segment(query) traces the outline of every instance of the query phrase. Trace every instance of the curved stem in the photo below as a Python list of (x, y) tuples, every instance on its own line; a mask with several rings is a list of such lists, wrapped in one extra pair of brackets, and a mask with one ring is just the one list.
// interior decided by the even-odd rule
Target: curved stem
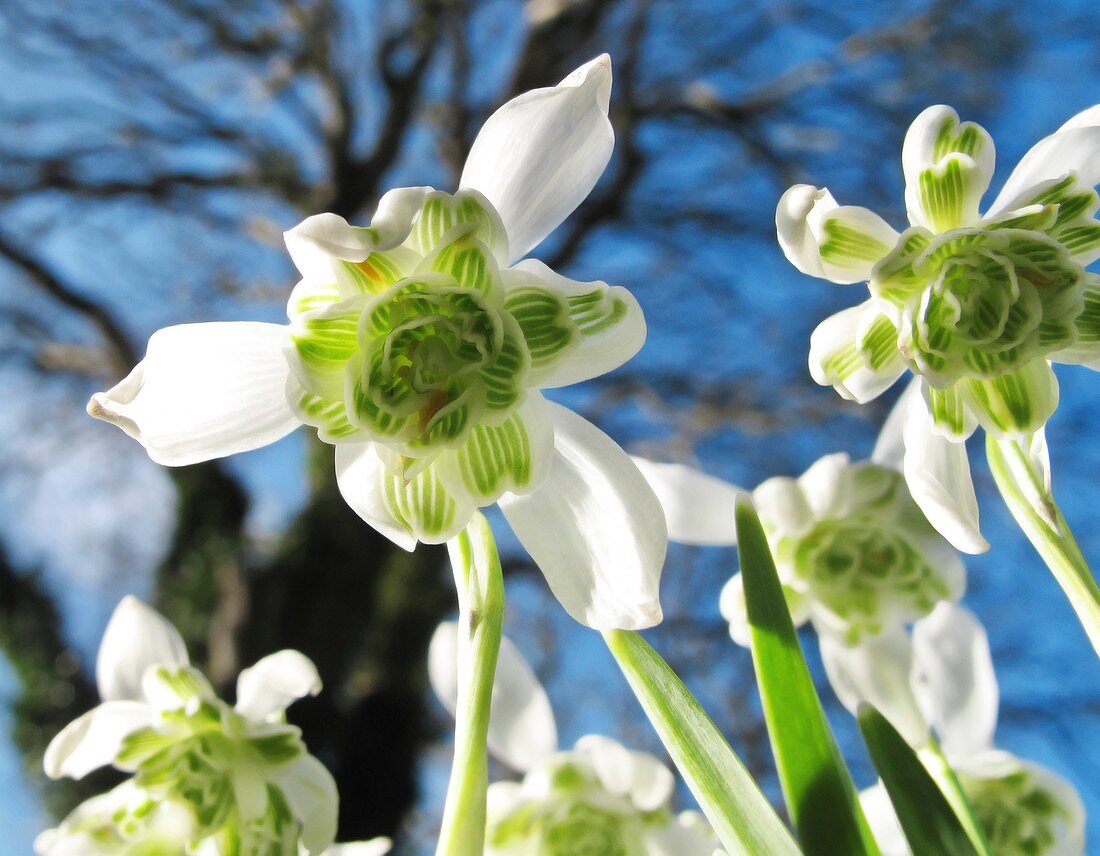
[(488, 783), (487, 735), (493, 686), (502, 633), (504, 602), (502, 572), (493, 535), (484, 516), (477, 512), (465, 529), (448, 544), (459, 598), (459, 661), (454, 763), (447, 792), (441, 831), (436, 852), (438, 856), (482, 856), (486, 823), (486, 794)]
[(1052, 495), (1045, 467), (1017, 440), (999, 440), (987, 434), (986, 449), (990, 467), (1001, 494), (1017, 522), (1060, 584), (1067, 596), (1096, 651), (1100, 656), (1100, 588)]
[(993, 856), (985, 834), (974, 814), (972, 807), (953, 768), (948, 761), (939, 743), (934, 737), (930, 736), (928, 744), (918, 753), (923, 763), (951, 806), (976, 850), (982, 856)]

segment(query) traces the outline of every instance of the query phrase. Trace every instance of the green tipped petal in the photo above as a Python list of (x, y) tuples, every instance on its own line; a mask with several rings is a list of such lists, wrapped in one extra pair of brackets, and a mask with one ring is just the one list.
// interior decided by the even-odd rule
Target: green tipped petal
[(338, 270), (341, 279), (342, 293), (346, 292), (349, 296), (357, 294), (380, 294), (405, 277), (412, 274), (420, 260), (419, 255), (404, 247), (400, 247), (384, 252), (373, 252), (363, 262), (342, 262)]
[(327, 309), (301, 315), (295, 321), (290, 330), (291, 345), (287, 354), (292, 369), (304, 388), (316, 395), (331, 400), (342, 399), (345, 390), (346, 366), (359, 348), (358, 335), (360, 316), (365, 304), (362, 298), (331, 304)]
[(966, 399), (958, 384), (940, 390), (924, 383), (922, 389), (936, 432), (950, 439), (957, 440), (964, 440), (972, 434), (977, 425), (977, 420), (966, 405)]
[(457, 497), (447, 490), (440, 477), (435, 464), (426, 467), (409, 479), (385, 469), (381, 470), (383, 502), (394, 520), (419, 541), (433, 544), (445, 542), (462, 531), (476, 507), (463, 497)]
[(506, 310), (515, 318), (523, 333), (531, 358), (532, 379), (539, 379), (548, 375), (579, 342), (582, 335), (572, 320), (569, 306), (565, 298), (551, 290), (535, 285), (524, 284), (510, 289), (505, 304)]
[(1087, 273), (1083, 294), (1083, 310), (1076, 320), (1077, 340), (1073, 346), (1051, 354), (1051, 358), (1056, 362), (1085, 365), (1094, 369), (1100, 369), (1100, 275)]
[(478, 507), (490, 504), (506, 492), (525, 494), (537, 489), (546, 478), (552, 458), (554, 440), (553, 425), (544, 399), (538, 393), (530, 393), (523, 407), (498, 426), (478, 424), (461, 447), (442, 456), (434, 466), (443, 484), (455, 495), (465, 495)]
[(294, 414), (302, 423), (317, 428), (319, 439), (326, 443), (335, 444), (351, 440), (360, 441), (364, 439), (362, 430), (350, 422), (342, 394), (338, 399), (326, 399), (316, 395), (303, 388), (295, 377), (291, 377), (287, 382), (286, 397)]
[(461, 190), (452, 195), (435, 190), (427, 195), (407, 243), (414, 250), (422, 255), (429, 255), (452, 229), (462, 224), (474, 224), (476, 228), (476, 237), (491, 249), (495, 257), (503, 262), (507, 260), (508, 250), (507, 236), (499, 216), (488, 201), (477, 191)]
[(815, 381), (823, 385), (832, 385), (844, 399), (864, 403), (874, 399), (892, 385), (906, 368), (897, 347), (897, 335), (892, 323), (880, 313), (876, 301), (870, 300), (827, 318), (812, 333), (810, 346), (809, 367)]
[(526, 383), (526, 376), (531, 364), (531, 357), (527, 349), (522, 330), (516, 320), (506, 315), (502, 317), (505, 332), (500, 350), (493, 362), (482, 369), (480, 374), (485, 386), (485, 408), (490, 411), (504, 411), (513, 407), (524, 399)]
[(487, 297), (495, 295), (501, 290), (499, 269), (493, 254), (489, 247), (479, 239), (476, 223), (464, 223), (454, 228), (420, 264), (418, 271), (445, 274), (453, 278), (459, 285), (474, 289)]
[(986, 431), (997, 436), (1016, 435), (1028, 435), (1042, 428), (1057, 407), (1059, 395), (1058, 382), (1048, 362), (1041, 359), (1033, 361), (1019, 370), (990, 379), (966, 381), (964, 387), (967, 402)]

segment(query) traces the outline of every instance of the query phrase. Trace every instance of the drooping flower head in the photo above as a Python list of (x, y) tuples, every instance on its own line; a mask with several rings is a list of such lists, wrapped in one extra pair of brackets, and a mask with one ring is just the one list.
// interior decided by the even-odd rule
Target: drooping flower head
[(1100, 201), (1094, 188), (1100, 180), (1100, 107), (1080, 113), (1029, 151), (984, 215), (978, 209), (994, 169), (994, 145), (988, 133), (974, 122), (961, 122), (953, 109), (936, 105), (917, 117), (906, 136), (902, 153), (910, 227), (899, 234), (878, 216), (863, 208), (838, 205), (828, 190), (805, 185), (792, 186), (780, 200), (776, 217), (779, 240), (788, 259), (803, 272), (839, 283), (867, 282), (871, 298), (822, 322), (811, 338), (809, 369), (819, 383), (833, 386), (844, 398), (862, 403), (877, 397), (907, 371), (915, 375), (917, 392), (906, 401), (904, 469), (916, 499), (936, 527), (960, 549), (976, 553), (988, 547), (978, 531), (977, 509), (963, 444), (979, 424), (994, 436), (1027, 440), (1042, 428), (1058, 404), (1058, 385), (1050, 361), (1100, 366), (1100, 278), (1084, 269), (1100, 255)]
[[(296, 699), (319, 692), (321, 683), (312, 662), (296, 651), (286, 650), (268, 656), (240, 674), (234, 707), (218, 699), (202, 674), (190, 666), (180, 635), (163, 617), (133, 597), (122, 600), (106, 629), (97, 660), (97, 679), (102, 703), (58, 733), (47, 749), (44, 764), (48, 776), (79, 778), (108, 763), (133, 775), (127, 786), (76, 812), (61, 833), (46, 837), (46, 843), (70, 840), (93, 828), (102, 836), (117, 836), (127, 847), (147, 832), (167, 836), (166, 828), (190, 831), (189, 848), (207, 839), (218, 853), (297, 852), (299, 845), (312, 855), (323, 853), (335, 837), (338, 796), (331, 776), (318, 760), (307, 753), (299, 729), (285, 722), (284, 709)], [(102, 824), (103, 808), (112, 807), (112, 824)]]
[[(924, 746), (930, 729), (935, 732), (990, 845), (990, 852), (1012, 856), (1084, 856), (1085, 811), (1079, 796), (1069, 783), (1052, 771), (994, 747), (993, 739), (998, 713), (999, 695), (986, 633), (975, 617), (958, 604), (942, 603), (927, 617), (915, 623), (911, 639), (900, 630), (896, 639), (872, 652), (857, 652), (822, 641), (826, 671), (841, 701), (854, 711), (862, 701), (878, 706), (917, 750)], [(861, 794), (862, 805), (885, 856), (909, 856), (910, 852), (884, 787), (879, 783)]]
[[(485, 853), (490, 856), (714, 856), (721, 853), (720, 843), (703, 816), (693, 811), (673, 812), (670, 806), (675, 779), (667, 767), (651, 755), (629, 750), (610, 738), (592, 735), (581, 738), (572, 751), (558, 751), (557, 727), (548, 696), (518, 648), (504, 636), (496, 670), (488, 734), (488, 749), (503, 763), (524, 774), (523, 782), (499, 781), (489, 785)], [(429, 675), (432, 687), (448, 711), (455, 712), (458, 696), (458, 628), (454, 622), (443, 622), (434, 633), (429, 652)]]
[(286, 245), (302, 277), (288, 303), (289, 326), (242, 323), (196, 324), (165, 328), (152, 336), (145, 359), (116, 388), (92, 397), (89, 413), (116, 424), (142, 443), (156, 462), (178, 466), (256, 448), (276, 440), (302, 424), (313, 426), (322, 440), (334, 445), (338, 485), (349, 505), (367, 522), (403, 548), (446, 541), (461, 531), (478, 508), (497, 502), (571, 615), (591, 626), (637, 628), (658, 622), (657, 583), (666, 545), (658, 505), (623, 451), (586, 421), (545, 399), (539, 390), (591, 379), (621, 365), (641, 348), (647, 330), (637, 301), (624, 288), (567, 279), (525, 255), (557, 226), (590, 192), (610, 157), (614, 136), (607, 116), (611, 86), (611, 62), (605, 55), (578, 69), (557, 86), (521, 94), (491, 116), (475, 140), (455, 194), (418, 186), (393, 190), (382, 197), (369, 227), (355, 227), (336, 214), (313, 215), (286, 234)]
[[(965, 573), (959, 556), (930, 525), (910, 495), (899, 472), (870, 462), (852, 463), (844, 453), (822, 457), (799, 478), (773, 477), (751, 492), (796, 624), (811, 619), (816, 629), (849, 645), (928, 614), (939, 601), (959, 599), (964, 591)], [(737, 488), (680, 466), (636, 460), (665, 507), (671, 539), (687, 543), (735, 544), (734, 515)], [(724, 587), (720, 605), (736, 642), (750, 644), (741, 579), (739, 573)]]

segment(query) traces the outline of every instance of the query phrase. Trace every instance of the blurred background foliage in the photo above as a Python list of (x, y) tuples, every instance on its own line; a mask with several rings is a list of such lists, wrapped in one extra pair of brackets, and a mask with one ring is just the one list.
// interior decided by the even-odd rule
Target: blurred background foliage
[[(840, 201), (867, 205), (903, 223), (899, 150), (906, 123), (928, 103), (947, 102), (988, 127), (1001, 147), (998, 181), (1033, 141), (1100, 97), (1100, 13), (1092, 0), (1051, 3), (650, 0), (3, 0), (0, 21), (0, 378), (5, 392), (0, 424), (0, 853), (25, 854), (36, 831), (112, 780), (109, 772), (78, 784), (45, 782), (39, 760), (51, 734), (92, 704), (94, 651), (111, 608), (128, 591), (152, 601), (182, 629), (196, 661), (225, 689), (241, 667), (280, 647), (299, 647), (319, 664), (326, 692), (291, 709), (309, 744), (339, 779), (342, 839), (395, 834), (401, 854), (431, 853), (450, 759), (450, 722), (427, 692), (423, 661), (432, 628), (454, 610), (453, 584), (440, 548), (401, 553), (352, 515), (336, 493), (330, 450), (300, 432), (273, 447), (229, 460), (169, 471), (149, 463), (136, 443), (82, 413), (87, 397), (127, 373), (156, 327), (215, 318), (279, 320), (294, 276), (280, 234), (311, 212), (333, 211), (363, 223), (386, 187), (416, 184), (454, 187), (469, 143), (488, 112), (514, 93), (554, 82), (601, 51), (614, 55), (616, 155), (595, 193), (537, 254), (571, 276), (628, 285), (651, 320), (647, 347), (623, 369), (560, 395), (636, 453), (700, 465), (743, 486), (801, 470), (825, 452), (867, 456), (889, 402), (858, 409), (813, 384), (805, 369), (808, 334), (825, 315), (855, 301), (853, 293), (799, 276), (774, 245), (773, 203), (794, 180), (829, 185)], [(970, 604), (989, 627), (1004, 698), (999, 744), (1062, 771), (1082, 792), (1100, 841), (1100, 671), (1062, 595), (1001, 508), (987, 473), (976, 473), (992, 553), (970, 561)], [(686, 679), (772, 794), (777, 791), (747, 653), (731, 644), (717, 610), (717, 590), (733, 570), (730, 550), (672, 548), (663, 583), (666, 622), (648, 636)], [(565, 744), (593, 730), (660, 753), (660, 748), (597, 636), (567, 619), (497, 517), (507, 562), (508, 629), (549, 687)], [(1062, 373), (1063, 406), (1050, 427), (1057, 491), (1087, 555), (1100, 559), (1096, 381), (1085, 369)], [(850, 719), (823, 688), (835, 724), (865, 784), (870, 776)]]

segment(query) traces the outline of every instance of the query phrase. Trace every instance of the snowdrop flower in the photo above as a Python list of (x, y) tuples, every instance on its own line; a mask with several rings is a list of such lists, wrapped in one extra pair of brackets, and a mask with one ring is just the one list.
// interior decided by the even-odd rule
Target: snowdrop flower
[(58, 827), (42, 832), (34, 842), (36, 856), (139, 856), (143, 854), (157, 854), (161, 856), (185, 856), (189, 844), (196, 839), (198, 824), (194, 811), (187, 803), (172, 799), (157, 799), (136, 785), (133, 780), (128, 780), (107, 793), (86, 800), (65, 818)]
[(258, 323), (191, 324), (162, 329), (152, 336), (145, 359), (115, 388), (92, 397), (89, 413), (117, 425), (144, 445), (152, 459), (168, 466), (189, 464), (261, 447), (306, 423), (335, 448), (338, 484), (347, 502), (365, 521), (406, 550), (424, 543), (443, 543), (462, 530), (476, 509), (500, 501), (504, 514), (571, 616), (600, 629), (646, 627), (661, 620), (656, 588), (666, 545), (658, 505), (621, 448), (583, 418), (545, 399), (539, 390), (573, 384), (612, 371), (636, 353), (646, 337), (645, 323), (636, 299), (624, 288), (567, 279), (526, 255), (588, 195), (610, 158), (614, 135), (607, 115), (611, 86), (611, 62), (605, 54), (576, 70), (555, 87), (530, 91), (508, 102), (489, 118), (472, 146), (456, 193), (412, 186), (384, 194), (369, 227), (356, 227), (335, 214), (316, 214), (285, 234), (287, 247), (302, 277), (288, 301), (289, 326)]
[[(846, 453), (824, 456), (798, 478), (776, 477), (763, 482), (752, 493), (796, 625), (811, 619), (818, 632), (850, 645), (928, 614), (939, 601), (961, 598), (965, 585), (965, 569), (957, 553), (935, 531), (913, 501), (899, 472), (870, 462), (851, 463)], [(739, 488), (685, 467), (634, 459), (665, 507), (670, 538), (683, 543), (725, 545), (735, 544), (734, 507)], [(738, 573), (724, 587), (719, 604), (734, 640), (747, 647), (750, 637), (741, 579)]]
[[(914, 625), (911, 639), (902, 632), (891, 647), (892, 657), (882, 650), (869, 669), (869, 662), (822, 639), (822, 650), (827, 672), (840, 700), (853, 711), (865, 700), (879, 708), (917, 749), (924, 747), (930, 729), (936, 733), (992, 849), (999, 856), (1083, 856), (1085, 808), (1072, 786), (1052, 771), (993, 747), (999, 696), (985, 629), (967, 609), (953, 603), (941, 603), (931, 614)], [(862, 793), (863, 806), (885, 856), (908, 856), (909, 851), (882, 783)]]
[(776, 217), (779, 241), (788, 259), (802, 272), (838, 283), (868, 283), (870, 299), (825, 320), (811, 336), (809, 364), (816, 382), (833, 386), (844, 398), (862, 403), (876, 398), (908, 370), (917, 378), (899, 420), (904, 431), (904, 471), (914, 497), (932, 523), (960, 550), (979, 553), (988, 547), (979, 530), (977, 507), (964, 443), (979, 424), (996, 439), (1026, 442), (1042, 429), (1058, 404), (1058, 385), (1050, 362), (1076, 363), (1100, 369), (1100, 277), (1083, 269), (1100, 255), (1100, 224), (1094, 219), (1100, 203), (1094, 188), (1100, 180), (1100, 105), (1078, 114), (1026, 154), (984, 215), (978, 209), (994, 169), (994, 144), (986, 131), (943, 105), (921, 112), (908, 131), (902, 150), (909, 228), (899, 234), (880, 217), (864, 208), (838, 205), (828, 190), (800, 184), (789, 189), (779, 202)]
[[(489, 748), (498, 759), (524, 775), (522, 782), (499, 781), (489, 785), (485, 856), (576, 856), (581, 853), (612, 856), (721, 856), (720, 843), (701, 814), (691, 811), (675, 813), (669, 808), (675, 781), (669, 769), (649, 754), (628, 750), (610, 738), (592, 735), (581, 738), (571, 751), (558, 751), (556, 722), (546, 692), (518, 649), (504, 636), (496, 671), (489, 727)], [(429, 675), (433, 688), (446, 708), (453, 713), (458, 697), (458, 628), (453, 622), (444, 622), (434, 634), (429, 651)]]
[(294, 852), (301, 844), (309, 854), (322, 854), (335, 837), (338, 800), (334, 780), (321, 763), (307, 752), (297, 728), (285, 723), (284, 708), (299, 698), (319, 692), (321, 685), (314, 665), (300, 653), (288, 649), (266, 657), (239, 675), (235, 707), (218, 700), (206, 679), (189, 664), (181, 637), (168, 621), (136, 598), (127, 597), (117, 606), (101, 642), (95, 671), (102, 704), (68, 725), (48, 746), (43, 764), (49, 777), (79, 777), (108, 764), (135, 775), (131, 782), (66, 821), (69, 831), (91, 822), (108, 805), (122, 806), (122, 820), (114, 833), (127, 840), (149, 824), (182, 830), (185, 817), (194, 823), (194, 840), (215, 837), (218, 852)]

